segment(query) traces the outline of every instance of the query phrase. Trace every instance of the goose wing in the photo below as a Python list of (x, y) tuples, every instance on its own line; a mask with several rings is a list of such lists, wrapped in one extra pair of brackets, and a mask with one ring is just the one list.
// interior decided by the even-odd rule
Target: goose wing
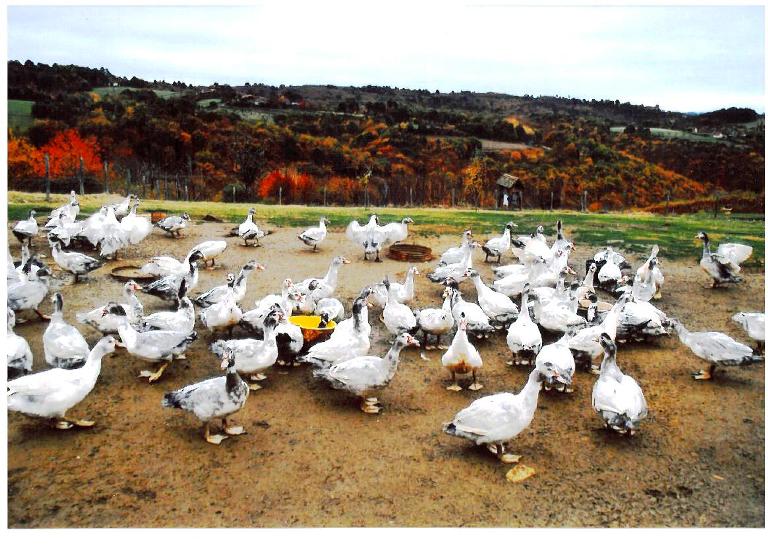
[(716, 254), (720, 256), (732, 264), (739, 265), (751, 256), (753, 250), (751, 246), (735, 243), (727, 243), (725, 244), (720, 244)]
[(480, 437), (491, 434), (495, 429), (522, 419), (522, 409), (516, 399), (515, 395), (508, 393), (502, 393), (484, 397), (476, 400), (456, 414), (452, 422), (458, 432), (462, 434)]

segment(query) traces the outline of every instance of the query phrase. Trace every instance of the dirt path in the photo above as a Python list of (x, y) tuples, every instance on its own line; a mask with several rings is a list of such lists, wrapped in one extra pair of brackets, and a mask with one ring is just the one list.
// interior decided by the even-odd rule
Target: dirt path
[[(217, 360), (208, 350), (209, 334), (198, 325), (199, 338), (188, 352), (188, 361), (174, 363), (160, 382), (151, 386), (136, 376), (146, 366), (123, 351), (105, 361), (97, 387), (71, 414), (98, 420), (92, 430), (62, 432), (16, 413), (8, 414), (8, 503), (10, 527), (82, 527), (513, 526), (764, 526), (764, 366), (729, 370), (710, 383), (695, 383), (689, 375), (703, 364), (674, 338), (643, 346), (619, 345), (618, 364), (642, 384), (651, 414), (635, 438), (619, 438), (605, 433), (589, 402), (595, 376), (577, 372), (573, 395), (542, 392), (533, 424), (513, 442), (513, 448), (538, 474), (521, 484), (509, 484), (503, 476), (508, 469), (486, 451), (441, 433), (441, 425), (476, 398), (501, 391), (519, 391), (530, 370), (505, 366), (508, 350), (501, 334), (478, 347), (484, 359), (483, 391), (448, 392), (439, 353), (431, 352), (427, 363), (414, 349), (404, 353), (398, 374), (380, 397), (385, 409), (378, 417), (361, 413), (353, 399), (312, 379), (309, 368), (275, 368), (236, 419), (249, 433), (213, 447), (202, 440), (199, 423), (191, 414), (161, 408), (162, 393), (219, 373)], [(254, 256), (268, 268), (252, 275), (243, 307), (250, 308), (255, 298), (278, 290), (282, 279), (323, 275), (332, 256), (342, 253), (353, 261), (341, 269), (339, 294), (347, 307), (362, 287), (389, 274), (402, 280), (407, 264), (386, 260), (383, 264), (366, 263), (337, 227), (319, 254), (308, 252), (295, 237), (297, 230), (283, 228), (264, 240), (265, 248), (243, 248), (231, 237), (220, 270), (202, 273), (197, 293), (223, 281), (224, 275)], [(747, 271), (744, 284), (718, 291), (704, 289), (707, 282), (694, 257), (701, 251), (692, 244), (689, 261), (661, 261), (667, 282), (661, 308), (694, 330), (714, 328), (745, 342), (747, 338), (729, 317), (739, 310), (763, 311), (764, 276), (762, 271)], [(67, 319), (74, 322), (74, 313), (120, 297), (121, 284), (107, 276), (108, 266), (91, 275), (89, 282), (61, 287)], [(141, 260), (167, 251), (180, 258), (198, 241), (222, 237), (229, 224), (195, 226), (190, 237), (177, 242), (155, 233), (129, 256)], [(34, 319), (16, 328), (32, 344), (36, 371), (45, 369), (41, 338), (45, 325)], [(437, 306), (441, 289), (422, 276), (417, 277), (417, 306)], [(375, 312), (372, 354), (382, 355), (388, 348), (387, 335)], [(419, 238), (416, 225), (412, 241), (433, 247), (437, 256), (459, 237)], [(571, 262), (581, 275), (590, 248), (578, 247)], [(154, 297), (141, 296), (147, 313), (164, 308)], [(469, 282), (461, 285), (468, 300), (476, 296)], [(99, 335), (82, 325), (91, 345)], [(478, 262), (477, 267), (487, 279), (491, 266)], [(10, 250), (18, 257), (18, 244), (13, 238)]]

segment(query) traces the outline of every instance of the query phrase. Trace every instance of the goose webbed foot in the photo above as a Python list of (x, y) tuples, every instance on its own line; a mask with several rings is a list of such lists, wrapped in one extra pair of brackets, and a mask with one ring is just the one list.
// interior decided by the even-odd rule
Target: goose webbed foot
[(708, 370), (701, 370), (699, 371), (691, 374), (695, 381), (696, 380), (711, 380), (712, 378), (712, 373)]
[(483, 385), (478, 382), (476, 375), (476, 371), (473, 370), (472, 375), (473, 381), (468, 388), (473, 391), (475, 391), (479, 390), (483, 388)]
[(456, 391), (457, 392), (462, 390), (462, 388), (458, 383), (454, 381), (452, 384), (447, 387), (446, 386), (446, 390), (452, 391)]
[(204, 437), (207, 442), (211, 444), (219, 445), (222, 441), (228, 438), (228, 436), (219, 434), (212, 435), (210, 432), (210, 423), (206, 423), (204, 431)]
[(222, 419), (223, 427), (225, 433), (230, 436), (237, 435), (241, 435), (246, 433), (246, 432), (243, 426), (238, 426), (232, 425), (228, 422), (226, 418)]
[(251, 391), (256, 391), (262, 389), (262, 386), (258, 384), (254, 383), (250, 383), (248, 386)]
[(148, 370), (143, 370), (139, 373), (139, 377), (148, 378), (148, 382), (151, 383), (155, 382), (160, 379), (166, 369), (170, 363), (170, 361), (167, 361), (160, 366), (154, 373)]
[(262, 373), (258, 373), (250, 376), (250, 380), (255, 381), (262, 381), (267, 379), (266, 375)]
[(41, 320), (48, 321), (50, 321), (51, 317), (48, 315), (43, 314), (37, 309), (35, 309), (35, 313), (39, 316)]
[(365, 398), (364, 396), (361, 400), (360, 409), (364, 412), (368, 414), (377, 414), (381, 412), (381, 407), (379, 402), (377, 398), (373, 397)]
[(54, 421), (54, 425), (56, 429), (65, 430), (71, 429), (75, 427), (86, 428), (93, 427), (96, 421), (79, 419), (74, 419), (64, 416), (59, 419)]

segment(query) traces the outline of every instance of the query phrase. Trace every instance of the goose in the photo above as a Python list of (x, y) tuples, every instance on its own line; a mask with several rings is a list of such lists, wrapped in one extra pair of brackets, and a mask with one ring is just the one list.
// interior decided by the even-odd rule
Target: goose
[(90, 351), (89, 347), (85, 339), (77, 329), (65, 321), (63, 315), (63, 299), (60, 293), (55, 293), (51, 299), (54, 304), (54, 309), (49, 323), (43, 335), (43, 344), (46, 362), (49, 366), (67, 369), (74, 369), (84, 364)]
[[(604, 248), (595, 253), (592, 259), (587, 261), (587, 267), (593, 261), (597, 266), (598, 272), (609, 258), (609, 248)], [(620, 254), (610, 249), (610, 258), (614, 264), (618, 266), (622, 270), (627, 269), (631, 269), (630, 263)]]
[(410, 308), (396, 300), (394, 294), (391, 290), (391, 286), (389, 281), (386, 277), (383, 282), (388, 294), (387, 301), (382, 314), (384, 323), (387, 329), (391, 334), (396, 335), (406, 332), (411, 332), (415, 331), (417, 324), (416, 318)]
[(255, 208), (250, 208), (244, 222), (239, 225), (238, 230), (238, 236), (242, 239), (245, 246), (248, 246), (248, 241), (255, 241), (255, 246), (260, 246), (260, 239), (267, 235), (253, 221), (253, 216), (255, 213)]
[(28, 219), (19, 221), (13, 226), (12, 231), (15, 237), (22, 243), (26, 241), (31, 241), (38, 233), (38, 225), (35, 219), (36, 211), (34, 210), (30, 210)]
[[(79, 323), (87, 325), (97, 330), (103, 334), (117, 334), (118, 326), (120, 321), (110, 314), (105, 315), (104, 311), (107, 305), (104, 305), (90, 311), (76, 314), (76, 319)], [(126, 302), (122, 304), (129, 322), (132, 325), (138, 325), (141, 321), (143, 317), (143, 306), (136, 295), (136, 291), (141, 291), (141, 286), (134, 281), (130, 280), (124, 284), (122, 293)]]
[(247, 289), (247, 279), (254, 270), (262, 271), (266, 268), (254, 260), (249, 260), (241, 269), (239, 273), (236, 277), (232, 273), (228, 273), (227, 278), (227, 284), (214, 287), (195, 299), (195, 303), (204, 308), (222, 300), (225, 295), (230, 292), (233, 294), (236, 302), (240, 302), (245, 296)]
[(115, 350), (115, 340), (110, 336), (105, 336), (90, 351), (84, 365), (77, 369), (67, 369), (55, 368), (17, 378), (7, 383), (7, 404), (9, 410), (29, 415), (53, 420), (57, 429), (65, 430), (75, 427), (92, 427), (96, 423), (91, 420), (73, 419), (66, 416), (66, 412), (83, 400), (92, 390), (100, 374), (102, 358)]
[(103, 231), (102, 227), (107, 218), (108, 211), (108, 207), (102, 206), (99, 211), (93, 214), (84, 220), (83, 228), (80, 235), (87, 240), (94, 249), (98, 248), (103, 235)]
[(438, 263), (439, 266), (442, 266), (460, 262), (464, 255), (464, 248), (472, 242), (472, 231), (468, 229), (462, 233), (462, 241), (459, 246), (450, 248), (443, 253)]
[(136, 211), (140, 203), (137, 197), (135, 202), (131, 207), (129, 213), (122, 218), (120, 222), (121, 227), (125, 233), (127, 233), (128, 240), (130, 244), (138, 244), (151, 234), (153, 226), (149, 219), (137, 215)]
[(20, 270), (25, 263), (23, 255), (23, 249), (28, 245), (22, 245), (22, 258), (19, 267), (14, 266), (14, 261), (9, 248), (7, 248), (7, 285), (10, 285), (19, 282), (23, 281), (26, 277), (22, 277), (21, 270)]
[(477, 293), (479, 306), (488, 317), (491, 324), (494, 325), (506, 326), (518, 317), (519, 311), (516, 304), (507, 296), (499, 292), (493, 290), (484, 284), (480, 275), (476, 270), (470, 269), (466, 274), (471, 278), (475, 286)]
[(463, 248), (463, 255), (460, 262), (439, 266), (431, 273), (427, 274), (427, 278), (433, 282), (442, 283), (451, 280), (458, 284), (467, 278), (464, 274), (473, 267), (472, 260), (472, 250), (479, 246), (476, 242), (472, 242)]
[(400, 243), (406, 239), (408, 235), (408, 225), (414, 223), (413, 219), (406, 217), (399, 222), (391, 222), (381, 227), (380, 231), (383, 235), (384, 238), (381, 245), (394, 244)]
[(201, 323), (205, 326), (215, 335), (224, 330), (228, 330), (228, 334), (231, 338), (234, 327), (239, 324), (243, 317), (243, 311), (236, 302), (234, 294), (230, 292), (220, 301), (211, 305), (203, 310), (199, 314)]
[(255, 308), (244, 313), (240, 325), (259, 336), (263, 335), (263, 323), (267, 315), (272, 309), (273, 305), (278, 304), (286, 315), (286, 317), (290, 317), (296, 301), (300, 303), (305, 297), (296, 290), (290, 279), (285, 279), (282, 284), (281, 295), (271, 294), (259, 300), (255, 301)]
[(552, 261), (554, 254), (553, 250), (543, 241), (536, 237), (520, 239), (520, 238), (510, 240), (510, 247), (514, 255), (524, 264), (528, 264), (536, 259), (540, 259), (548, 263)]
[(525, 242), (529, 241), (531, 239), (536, 239), (542, 243), (547, 244), (547, 240), (545, 234), (544, 236), (545, 229), (542, 225), (538, 225), (535, 233), (534, 233), (529, 236), (523, 235), (518, 237), (519, 240)]
[(160, 298), (167, 301), (179, 301), (179, 289), (182, 281), (185, 281), (187, 293), (192, 290), (197, 286), (199, 276), (198, 269), (198, 262), (203, 256), (198, 252), (194, 252), (189, 256), (188, 263), (188, 270), (183, 274), (174, 274), (163, 277), (153, 282), (144, 288), (143, 292)]
[(223, 240), (209, 240), (198, 244), (190, 250), (190, 254), (196, 251), (200, 253), (205, 264), (210, 268), (215, 267), (215, 258), (216, 258), (223, 254), (227, 247), (227, 242)]
[(246, 339), (218, 340), (210, 345), (211, 351), (220, 358), (229, 351), (234, 355), (234, 368), (238, 374), (249, 377), (254, 383), (249, 384), (250, 390), (257, 390), (262, 387), (254, 382), (267, 379), (263, 372), (274, 365), (278, 357), (278, 347), (276, 339), (276, 328), (278, 324), (285, 316), (276, 304), (264, 320), (264, 340)]
[(128, 352), (135, 357), (152, 362), (162, 362), (159, 368), (154, 373), (146, 370), (140, 372), (139, 377), (148, 378), (150, 383), (157, 381), (174, 358), (179, 359), (186, 359), (184, 352), (197, 337), (196, 332), (174, 331), (161, 330), (140, 332), (133, 328), (128, 321), (125, 310), (121, 305), (110, 303), (104, 311), (115, 315), (121, 323), (118, 328), (119, 335)]
[(65, 218), (71, 221), (74, 221), (79, 213), (80, 208), (75, 191), (73, 189), (70, 193), (70, 198), (69, 202), (53, 210), (49, 215), (49, 219), (61, 218)]
[(28, 343), (25, 339), (14, 332), (15, 320), (15, 312), (9, 308), (7, 310), (7, 326), (6, 345), (7, 363), (8, 381), (32, 372), (33, 356)]
[(170, 256), (155, 256), (147, 263), (140, 268), (140, 272), (144, 274), (156, 277), (162, 277), (172, 275), (184, 275), (189, 269), (190, 258), (195, 254), (199, 254), (201, 259), (206, 259), (206, 256), (210, 257), (210, 253), (204, 253), (209, 250), (206, 246), (210, 242), (219, 242), (217, 241), (207, 241), (197, 245), (191, 249), (183, 261), (179, 261), (175, 258)]
[(330, 222), (325, 217), (321, 217), (318, 226), (308, 228), (298, 235), (298, 239), (302, 241), (306, 245), (312, 247), (313, 251), (317, 252), (317, 246), (327, 237), (327, 226)]
[(558, 281), (559, 273), (557, 275), (542, 258), (533, 258), (524, 268), (515, 273), (493, 281), (493, 289), (509, 297), (512, 297), (521, 294), (525, 284), (530, 284), (532, 288), (545, 287), (554, 287)]
[(181, 235), (181, 231), (188, 228), (191, 220), (191, 218), (188, 213), (184, 212), (179, 216), (170, 216), (163, 218), (154, 225), (169, 234), (175, 238), (179, 238)]
[(626, 304), (631, 297), (627, 294), (619, 298), (606, 315), (601, 323), (583, 328), (570, 337), (568, 341), (568, 345), (574, 356), (574, 361), (584, 362), (585, 366), (595, 372), (599, 370), (593, 365), (595, 361), (603, 352), (603, 346), (600, 340), (601, 335), (606, 334), (614, 343), (617, 338), (618, 322)]
[(541, 333), (538, 327), (530, 318), (528, 306), (528, 300), (530, 292), (530, 285), (526, 284), (523, 290), (520, 311), (516, 321), (509, 326), (506, 339), (508, 346), (512, 354), (512, 359), (508, 364), (513, 365), (517, 365), (526, 360), (529, 364), (533, 363), (542, 346), (542, 338)]
[(732, 243), (719, 245), (717, 251), (713, 253), (710, 249), (710, 241), (706, 232), (702, 231), (697, 234), (696, 238), (703, 241), (703, 253), (700, 261), (700, 265), (703, 270), (709, 274), (712, 279), (712, 288), (731, 283), (738, 283), (743, 280), (738, 274), (740, 271), (740, 263), (747, 259), (752, 253), (752, 247), (745, 245)]
[(179, 288), (177, 310), (175, 311), (160, 311), (147, 316), (140, 317), (140, 327), (136, 329), (142, 331), (161, 330), (191, 333), (194, 329), (195, 323), (195, 312), (194, 307), (191, 301), (186, 295), (186, 281), (182, 280)]
[(127, 216), (129, 212), (134, 195), (128, 194), (124, 199), (117, 203), (108, 206), (112, 209), (114, 214), (118, 219)]
[[(231, 424), (230, 417), (244, 407), (250, 392), (248, 386), (242, 379), (235, 368), (235, 357), (231, 350), (224, 353), (221, 363), (221, 370), (226, 369), (226, 375), (213, 378), (189, 385), (175, 391), (164, 394), (161, 405), (166, 408), (177, 408), (191, 412), (204, 423), (204, 438), (209, 443), (218, 445), (224, 440), (231, 436), (245, 434), (243, 426), (235, 426)], [(210, 434), (210, 424), (212, 420), (221, 418), (224, 434)]]
[(664, 282), (664, 277), (658, 265), (657, 257), (659, 250), (658, 245), (653, 245), (650, 256), (646, 262), (638, 268), (633, 281), (631, 291), (635, 300), (642, 301), (649, 301), (652, 299), (660, 299), (661, 295), (660, 292)]
[(709, 369), (699, 371), (692, 374), (695, 380), (708, 380), (712, 379), (717, 366), (744, 366), (763, 361), (762, 357), (754, 355), (751, 348), (720, 332), (690, 332), (677, 320), (671, 320), (671, 328), (678, 333), (680, 341), (690, 349), (694, 354), (710, 363)]
[(50, 320), (50, 317), (43, 314), (39, 311), (38, 307), (48, 293), (48, 285), (50, 277), (50, 270), (46, 267), (41, 267), (31, 276), (29, 270), (34, 262), (31, 259), (25, 266), (24, 277), (26, 278), (14, 284), (8, 285), (7, 296), (7, 304), (9, 308), (17, 312), (21, 310), (33, 310), (42, 320)]
[(379, 254), (383, 240), (383, 234), (380, 230), (379, 220), (377, 214), (372, 214), (367, 224), (362, 227), (355, 219), (348, 225), (345, 233), (347, 238), (351, 241), (363, 247), (364, 251), (364, 260), (367, 261), (369, 256), (376, 254), (376, 262), (381, 262)]
[(456, 374), (465, 374), (472, 373), (472, 383), (467, 387), (474, 391), (484, 388), (477, 380), (477, 372), (483, 365), (481, 356), (477, 350), (468, 339), (467, 334), (467, 321), (462, 313), (458, 321), (458, 328), (449, 348), (443, 355), (441, 360), (442, 366), (448, 370), (451, 374), (451, 379), (452, 383), (446, 389), (452, 391), (461, 391), (462, 387), (458, 383), (456, 379)]
[(49, 233), (51, 234), (61, 241), (65, 247), (69, 246), (72, 240), (80, 238), (85, 227), (85, 221), (75, 221), (69, 220), (67, 215), (62, 215), (55, 217), (49, 221), (50, 226)]
[(130, 245), (130, 232), (126, 230), (118, 220), (112, 207), (107, 207), (106, 215), (100, 227), (101, 232), (99, 236), (99, 250), (102, 257), (116, 258), (118, 251)]
[(595, 294), (594, 278), (597, 270), (597, 265), (594, 263), (590, 263), (584, 278), (577, 290), (576, 295), (577, 300), (587, 299), (591, 294)]
[(622, 373), (616, 362), (616, 345), (607, 333), (602, 333), (599, 339), (604, 351), (604, 355), (600, 370), (600, 375), (593, 387), (592, 394), (592, 407), (604, 421), (605, 427), (616, 431), (621, 434), (634, 435), (641, 421), (647, 417), (648, 411), (647, 403), (641, 388), (631, 376)]
[(559, 250), (573, 249), (573, 243), (565, 239), (563, 232), (562, 225), (562, 221), (558, 219), (556, 226), (556, 238), (552, 245), (551, 249), (553, 253), (557, 252)]
[(545, 377), (545, 389), (548, 390), (554, 387), (558, 390), (568, 393), (573, 392), (572, 383), (573, 376), (575, 369), (575, 362), (572, 354), (568, 346), (569, 334), (565, 333), (557, 342), (543, 346), (538, 353), (536, 357), (535, 364), (537, 368), (543, 368)]
[(317, 367), (328, 367), (332, 364), (367, 355), (370, 348), (371, 327), (369, 321), (368, 315), (370, 288), (365, 288), (352, 304), (352, 317), (337, 324), (328, 340), (312, 345), (306, 353), (295, 359), (299, 362), (310, 364)]
[[(32, 256), (29, 245), (29, 241), (25, 241), (21, 246), (21, 257), (19, 265), (14, 268), (15, 275), (11, 274), (10, 283), (24, 279), (28, 279), (29, 275), (34, 275), (42, 264), (38, 256)], [(13, 269), (13, 261), (9, 251), (9, 266)], [(31, 260), (33, 260), (28, 268), (27, 273), (23, 273), (27, 263)]]
[(345, 315), (343, 304), (338, 299), (332, 298), (325, 298), (318, 300), (312, 314), (326, 316), (327, 321), (333, 321), (337, 322), (343, 320)]
[(103, 266), (104, 262), (81, 253), (75, 252), (67, 252), (62, 250), (60, 241), (53, 237), (49, 236), (54, 262), (62, 269), (74, 275), (74, 281), (76, 282), (83, 276)]
[(467, 322), (467, 331), (477, 339), (487, 338), (495, 329), (490, 323), (489, 319), (480, 306), (474, 303), (465, 301), (462, 297), (461, 293), (455, 284), (449, 284), (449, 296), (451, 300), (452, 313), (455, 321), (457, 324), (463, 316)]
[(523, 389), (517, 394), (504, 392), (479, 398), (457, 413), (452, 421), (443, 425), (443, 431), (447, 434), (472, 441), (477, 445), (484, 445), (504, 463), (514, 463), (521, 457), (505, 452), (505, 444), (516, 437), (531, 424), (536, 410), (539, 393), (545, 376), (537, 367), (532, 370)]
[(515, 223), (510, 221), (505, 226), (502, 235), (491, 239), (481, 246), (481, 248), (485, 254), (485, 262), (487, 262), (490, 256), (497, 258), (497, 262), (500, 262), (502, 254), (509, 250), (511, 243), (511, 235), (512, 229), (518, 227)]
[(757, 347), (758, 353), (762, 353), (765, 342), (765, 313), (748, 313), (740, 312), (732, 316), (732, 320), (741, 326), (749, 336), (751, 338), (757, 342)]
[(415, 297), (414, 280), (414, 275), (420, 275), (417, 267), (413, 266), (407, 272), (405, 282), (402, 284), (395, 282), (390, 282), (390, 290), (396, 301), (405, 304), (411, 303)]
[[(295, 288), (304, 295), (309, 298), (311, 291), (311, 299), (316, 302), (320, 299), (332, 296), (338, 284), (338, 273), (340, 266), (351, 262), (343, 256), (335, 256), (331, 262), (326, 275), (322, 278), (309, 278), (295, 284)], [(314, 280), (318, 284), (310, 291), (310, 285)]]
[(407, 333), (400, 333), (395, 340), (391, 348), (383, 358), (374, 356), (361, 356), (333, 364), (329, 367), (320, 367), (313, 370), (313, 375), (328, 382), (335, 389), (345, 390), (359, 397), (361, 401), (360, 408), (364, 413), (375, 414), (381, 412), (381, 407), (377, 398), (372, 396), (372, 391), (385, 387), (393, 378), (397, 370), (400, 354), (403, 348), (410, 346), (418, 347), (419, 343), (414, 337)]
[(648, 302), (634, 300), (630, 297), (623, 309), (619, 317), (616, 340), (623, 341), (629, 340), (642, 342), (652, 337), (664, 336), (668, 334), (667, 329), (669, 325), (669, 320), (666, 314)]
[[(440, 340), (441, 336), (445, 335), (453, 329), (455, 322), (452, 311), (450, 293), (447, 287), (442, 293), (443, 303), (441, 308), (430, 308), (414, 310), (418, 327), (423, 333), (423, 338), (422, 347), (428, 350), (434, 348), (444, 350), (448, 348), (440, 345)], [(428, 346), (428, 335), (432, 335), (436, 337), (435, 344), (431, 347)]]
[(616, 262), (617, 260), (614, 255), (615, 253), (611, 247), (607, 247), (605, 254), (605, 263), (599, 268), (598, 275), (598, 280), (601, 287), (610, 290), (614, 289), (620, 282), (622, 278), (622, 274), (620, 268)]
[[(293, 364), (295, 366), (299, 366), (301, 362), (296, 360), (304, 347), (304, 338), (302, 329), (289, 321), (287, 313), (282, 308), (278, 316), (279, 320), (275, 328), (274, 333), (278, 351), (277, 362), (281, 365)], [(326, 325), (330, 318), (322, 311), (320, 311), (321, 321), (320, 327), (324, 327), (323, 320)]]
[(567, 305), (555, 298), (545, 305), (541, 305), (536, 294), (532, 294), (528, 297), (534, 300), (534, 304), (535, 314), (539, 325), (543, 328), (551, 332), (560, 333), (564, 332), (571, 328), (579, 329), (586, 326), (586, 320), (577, 314)]

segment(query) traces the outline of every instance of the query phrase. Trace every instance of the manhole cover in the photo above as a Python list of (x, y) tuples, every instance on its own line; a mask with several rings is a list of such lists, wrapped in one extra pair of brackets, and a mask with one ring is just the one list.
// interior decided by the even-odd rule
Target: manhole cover
[(425, 246), (408, 244), (396, 244), (389, 247), (387, 254), (389, 258), (400, 261), (413, 262), (424, 262), (431, 261), (433, 258), (431, 249)]

